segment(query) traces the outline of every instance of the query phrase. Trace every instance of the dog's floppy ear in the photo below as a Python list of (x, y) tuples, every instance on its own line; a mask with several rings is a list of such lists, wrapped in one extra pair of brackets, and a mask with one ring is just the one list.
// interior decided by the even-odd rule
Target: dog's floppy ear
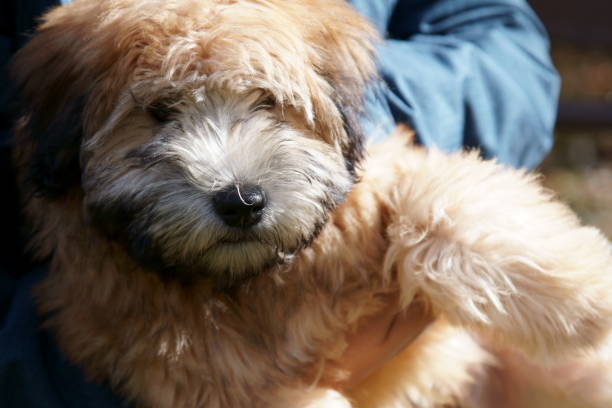
[[(331, 127), (330, 131), (334, 133), (341, 133), (340, 144), (349, 171), (354, 174), (355, 167), (363, 156), (363, 146), (364, 136), (360, 126), (364, 105), (364, 94), (366, 87), (376, 76), (376, 68), (374, 60), (374, 45), (378, 40), (378, 34), (368, 21), (344, 2), (327, 1), (320, 6), (327, 11), (316, 17), (322, 19), (323, 29), (317, 42), (322, 45), (323, 58), (318, 68), (332, 89), (332, 99), (342, 121), (341, 125), (330, 116), (328, 111), (322, 111), (315, 106), (315, 112), (319, 126), (324, 122)], [(342, 128), (335, 129), (338, 125)]]
[(80, 177), (79, 154), (83, 125), (83, 115), (90, 88), (95, 81), (96, 72), (89, 70), (83, 56), (87, 39), (80, 33), (79, 26), (66, 20), (64, 10), (56, 9), (48, 14), (29, 42), (17, 53), (11, 64), (11, 75), (14, 87), (14, 91), (20, 111), (21, 119), (17, 128), (15, 140), (18, 164), (22, 172), (22, 181), (30, 183), (29, 187), (40, 194), (48, 196), (59, 196), (78, 183)]
[(33, 106), (22, 108), (27, 118), (20, 131), (24, 137), (15, 139), (17, 144), (25, 142), (24, 138), (29, 138), (29, 148), (24, 181), (31, 183), (30, 187), (39, 194), (50, 197), (58, 197), (80, 182), (79, 152), (82, 135), (82, 116), (85, 96), (83, 96), (64, 103), (65, 107), (59, 110), (51, 108), (47, 110)]
[(330, 82), (334, 88), (334, 102), (341, 116), (343, 122), (342, 127), (345, 136), (341, 141), (341, 147), (347, 169), (351, 175), (356, 176), (357, 166), (363, 157), (365, 136), (362, 129), (360, 118), (363, 114), (364, 105), (362, 89), (355, 89), (355, 86), (342, 84), (343, 80), (331, 79)]

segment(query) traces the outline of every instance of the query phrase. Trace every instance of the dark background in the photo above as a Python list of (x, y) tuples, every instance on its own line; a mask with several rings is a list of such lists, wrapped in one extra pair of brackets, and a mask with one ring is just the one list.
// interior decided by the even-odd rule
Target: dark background
[(551, 37), (553, 58), (563, 82), (554, 150), (541, 167), (545, 175), (545, 183), (554, 190), (578, 212), (586, 222), (598, 225), (612, 239), (612, 0), (530, 0), (531, 4), (545, 24)]

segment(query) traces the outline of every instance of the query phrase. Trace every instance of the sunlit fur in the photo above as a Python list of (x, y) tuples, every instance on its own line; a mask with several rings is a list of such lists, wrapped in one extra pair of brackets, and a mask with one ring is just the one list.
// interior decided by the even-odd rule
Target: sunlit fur
[[(340, 152), (314, 136), (312, 132), (291, 123), (291, 118), (284, 118), (279, 109), (267, 104), (259, 90), (241, 95), (202, 87), (173, 99), (174, 112), (169, 122), (159, 124), (137, 105), (138, 95), (126, 95), (127, 102), (119, 106), (112, 116), (118, 117), (117, 124), (95, 134), (84, 147), (84, 155), (88, 157), (83, 180), (86, 207), (104, 230), (122, 228), (112, 223), (126, 222), (125, 229), (110, 232), (127, 242), (128, 250), (139, 260), (173, 268), (165, 274), (215, 275), (216, 280), (231, 282), (285, 260), (299, 249), (307, 246), (326, 220), (328, 211), (344, 198), (353, 182)], [(213, 209), (212, 198), (215, 192), (229, 186), (258, 185), (266, 192), (268, 200), (262, 221), (247, 231), (227, 227)], [(127, 142), (117, 147), (117, 140), (129, 140), (134, 133), (147, 139), (136, 146)], [(156, 90), (150, 85), (146, 91)]]
[[(362, 155), (361, 137), (355, 125), (364, 84), (373, 73), (371, 29), (341, 2), (298, 2), (290, 6), (278, 1), (185, 1), (150, 1), (140, 2), (83, 1), (51, 12), (28, 47), (18, 58), (22, 64), (14, 71), (31, 114), (23, 129), (37, 136), (40, 129), (55, 129), (49, 149), (35, 147), (29, 160), (34, 191), (63, 195), (80, 181), (87, 219), (109, 238), (123, 243), (127, 251), (149, 268), (190, 279), (208, 274), (222, 287), (287, 259), (314, 238), (327, 218), (327, 213), (341, 201), (354, 181), (356, 167)], [(262, 186), (269, 200), (261, 223), (247, 232), (227, 228), (211, 208), (211, 197), (220, 189), (251, 184)], [(320, 18), (316, 9), (322, 6), (347, 18), (339, 24), (334, 17)], [(83, 135), (70, 138), (62, 133), (62, 123), (83, 129)], [(72, 185), (67, 180), (80, 172), (82, 178)], [(152, 113), (161, 106), (167, 118)], [(44, 78), (35, 68), (45, 66)], [(62, 108), (73, 116), (62, 118)]]
[[(361, 137), (357, 123), (365, 84), (373, 77), (372, 28), (343, 2), (327, 0), (140, 0), (76, 1), (48, 13), (30, 42), (17, 56), (12, 69), (24, 110), (17, 127), (16, 158), (27, 216), (33, 230), (31, 245), (38, 258), (50, 260), (50, 273), (36, 289), (40, 312), (68, 359), (82, 367), (88, 378), (109, 382), (115, 391), (138, 406), (167, 408), (224, 407), (445, 407), (468, 402), (472, 390), (500, 362), (488, 348), (515, 347), (540, 358), (587, 354), (589, 361), (600, 362), (595, 351), (608, 332), (612, 310), (612, 268), (609, 242), (595, 229), (581, 226), (573, 214), (541, 188), (536, 177), (479, 159), (476, 153), (446, 154), (413, 146), (405, 129), (370, 150), (368, 159), (362, 162)], [(437, 319), (416, 341), (348, 396), (320, 386), (347, 376), (332, 363), (346, 349), (345, 337), (362, 318), (381, 309), (390, 292), (399, 291), (403, 307), (420, 301)], [(226, 227), (211, 207), (211, 196), (221, 188), (260, 184), (269, 198), (261, 222), (247, 230)], [(608, 407), (604, 392), (590, 399)]]

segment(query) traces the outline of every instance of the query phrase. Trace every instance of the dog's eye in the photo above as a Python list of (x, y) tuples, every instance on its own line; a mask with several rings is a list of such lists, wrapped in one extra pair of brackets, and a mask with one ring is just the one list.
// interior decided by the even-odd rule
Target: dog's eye
[(176, 107), (176, 102), (167, 100), (159, 100), (149, 105), (146, 110), (154, 118), (161, 123), (165, 123), (170, 121), (174, 115), (178, 113), (178, 109)]
[(264, 99), (257, 103), (254, 110), (257, 111), (262, 110), (266, 110), (271, 109), (275, 107), (276, 103), (275, 99), (273, 97), (269, 97), (265, 99)]

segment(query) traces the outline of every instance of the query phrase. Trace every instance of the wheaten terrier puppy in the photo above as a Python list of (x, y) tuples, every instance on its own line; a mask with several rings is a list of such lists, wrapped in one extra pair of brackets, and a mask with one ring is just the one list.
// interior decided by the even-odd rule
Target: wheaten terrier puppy
[[(609, 242), (595, 229), (581, 226), (574, 215), (544, 192), (533, 176), (478, 159), (477, 154), (446, 154), (412, 148), (402, 132), (371, 151), (365, 162), (357, 121), (365, 83), (374, 75), (372, 52), (373, 29), (340, 0), (222, 0), (81, 0), (50, 11), (28, 45), (18, 54), (13, 70), (25, 109), (17, 128), (17, 162), (37, 257), (50, 259), (51, 271), (35, 294), (63, 352), (91, 378), (109, 381), (118, 393), (144, 407), (359, 407), (436, 406), (455, 401), (476, 372), (493, 359), (469, 333), (547, 357), (589, 349), (606, 336), (612, 314), (612, 262)], [(403, 306), (421, 301), (438, 320), (411, 347), (349, 397), (317, 385), (344, 375), (331, 364), (345, 349), (345, 337), (359, 318), (380, 310), (383, 296), (398, 290)]]

